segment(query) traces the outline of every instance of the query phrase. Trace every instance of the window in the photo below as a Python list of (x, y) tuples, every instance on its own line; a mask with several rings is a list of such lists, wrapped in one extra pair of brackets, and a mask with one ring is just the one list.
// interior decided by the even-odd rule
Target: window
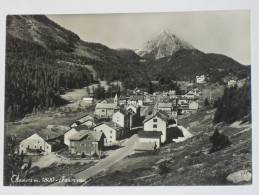
[(153, 122), (157, 122), (157, 119), (155, 118), (154, 117)]
[(112, 135), (112, 130), (110, 132)]
[(112, 136), (109, 137), (112, 139)]
[(105, 112), (105, 110), (102, 110), (102, 112)]
[(153, 128), (157, 128), (157, 124), (155, 124), (154, 123)]

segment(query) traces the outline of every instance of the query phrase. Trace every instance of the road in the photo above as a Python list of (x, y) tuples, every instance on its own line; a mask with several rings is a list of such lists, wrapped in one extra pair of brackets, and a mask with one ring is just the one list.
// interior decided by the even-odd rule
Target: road
[[(122, 144), (122, 148), (116, 150), (108, 156), (105, 158), (101, 160), (95, 165), (89, 168), (74, 175), (73, 174), (73, 178), (83, 180), (81, 179), (86, 180), (96, 175), (102, 171), (108, 168), (129, 155), (134, 151), (134, 144), (137, 140), (138, 138), (136, 134), (135, 134), (127, 140)], [(65, 186), (66, 183), (62, 182), (57, 182), (59, 183), (54, 183), (50, 186)]]

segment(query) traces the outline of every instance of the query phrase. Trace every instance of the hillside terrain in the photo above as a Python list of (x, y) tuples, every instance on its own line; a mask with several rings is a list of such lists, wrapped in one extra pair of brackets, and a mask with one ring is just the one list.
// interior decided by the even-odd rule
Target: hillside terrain
[[(223, 185), (234, 184), (226, 180), (227, 175), (240, 170), (248, 170), (250, 173), (252, 168), (251, 159), (251, 124), (247, 122), (238, 121), (229, 125), (218, 124), (214, 126), (212, 122), (214, 116), (215, 110), (203, 110), (195, 114), (180, 120), (179, 124), (185, 127), (194, 136), (184, 141), (177, 143), (171, 143), (162, 147), (155, 153), (144, 153), (131, 155), (112, 166), (98, 175), (88, 180), (85, 184), (93, 186), (100, 185), (110, 185), (112, 186), (119, 185), (123, 186), (128, 185)], [(210, 138), (213, 134), (216, 127), (227, 136), (231, 140), (231, 145), (216, 152), (210, 153), (212, 145)], [(251, 183), (247, 181), (245, 184)]]
[(162, 33), (153, 39), (147, 42), (143, 49), (138, 50), (138, 54), (131, 50), (127, 49), (112, 49), (102, 44), (88, 42), (81, 40), (79, 36), (54, 22), (44, 15), (9, 15), (7, 19), (6, 56), (6, 96), (5, 100), (6, 120), (14, 120), (22, 117), (28, 113), (35, 112), (62, 105), (68, 103), (60, 97), (61, 89), (71, 89), (82, 88), (100, 80), (111, 81), (121, 81), (123, 85), (126, 89), (133, 89), (136, 87), (148, 87), (150, 81), (163, 79), (172, 80), (186, 80), (193, 81), (196, 75), (204, 74), (208, 75), (211, 82), (219, 82), (225, 76), (233, 75), (239, 78), (247, 77), (250, 73), (250, 66), (244, 66), (232, 59), (222, 55), (216, 54), (206, 54), (196, 49), (186, 42), (167, 30)]

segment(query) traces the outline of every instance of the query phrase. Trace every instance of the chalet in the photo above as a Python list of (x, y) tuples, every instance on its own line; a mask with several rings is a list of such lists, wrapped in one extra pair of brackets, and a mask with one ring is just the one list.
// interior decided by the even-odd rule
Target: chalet
[(33, 134), (27, 138), (21, 141), (19, 145), (19, 153), (23, 152), (25, 154), (39, 154), (39, 153), (43, 154), (47, 154), (56, 150), (60, 149), (65, 146), (64, 145), (64, 134), (69, 130), (63, 126), (61, 127), (63, 128), (57, 128), (61, 126), (56, 126), (52, 125), (54, 126), (48, 126), (48, 128), (44, 129), (41, 130), (36, 133)]
[(144, 125), (144, 131), (157, 131), (161, 132), (161, 143), (164, 143), (166, 141), (166, 137), (167, 121), (169, 118), (169, 116), (165, 113), (160, 111), (155, 114), (150, 116), (149, 116), (143, 121)]
[(100, 132), (104, 133), (105, 137), (104, 144), (106, 146), (116, 145), (119, 140), (124, 138), (126, 136), (126, 132), (125, 129), (119, 126), (115, 123), (111, 122), (104, 122), (94, 127), (94, 131)]
[(85, 130), (81, 130), (83, 131), (80, 131), (70, 137), (70, 147), (69, 149), (72, 154), (83, 155), (96, 155), (100, 156), (104, 145), (104, 141), (105, 137), (103, 133), (99, 132)]
[(201, 76), (196, 76), (196, 83), (201, 84), (205, 83), (205, 75), (199, 75)]
[(47, 142), (47, 140), (43, 138), (36, 133), (21, 141), (19, 145), (19, 152), (25, 154), (33, 154), (38, 152), (41, 153), (47, 154), (52, 152), (52, 146), (51, 144)]

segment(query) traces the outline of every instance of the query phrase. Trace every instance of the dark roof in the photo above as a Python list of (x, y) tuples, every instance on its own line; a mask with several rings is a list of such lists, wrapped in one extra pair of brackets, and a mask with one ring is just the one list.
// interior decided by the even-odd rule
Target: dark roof
[(159, 138), (162, 134), (162, 132), (158, 131), (139, 131), (138, 134), (139, 137), (144, 138)]
[(112, 103), (98, 103), (95, 108), (98, 109), (119, 109), (119, 105), (118, 107), (116, 104)]
[(73, 128), (75, 128), (75, 129), (79, 131), (84, 130), (89, 130), (89, 127), (85, 125), (81, 125)]
[(49, 140), (57, 138), (64, 135), (65, 133), (71, 129), (70, 127), (53, 125), (53, 126), (51, 129), (49, 125), (48, 128), (42, 129), (41, 130), (36, 133), (45, 140)]
[(95, 127), (99, 126), (104, 124), (112, 128), (117, 131), (123, 130), (125, 128), (121, 127), (115, 123), (110, 121), (111, 122), (105, 122), (107, 121), (103, 122), (99, 124), (98, 123)]
[(148, 116), (143, 122), (144, 123), (148, 121), (156, 116), (160, 118), (166, 122), (169, 118), (168, 114), (166, 112), (158, 110), (160, 111), (156, 112), (156, 114)]
[(77, 141), (79, 141), (86, 137), (91, 140), (96, 141), (100, 141), (100, 140), (103, 135), (103, 133), (99, 132), (86, 130), (82, 130), (75, 134), (70, 137), (70, 140)]

